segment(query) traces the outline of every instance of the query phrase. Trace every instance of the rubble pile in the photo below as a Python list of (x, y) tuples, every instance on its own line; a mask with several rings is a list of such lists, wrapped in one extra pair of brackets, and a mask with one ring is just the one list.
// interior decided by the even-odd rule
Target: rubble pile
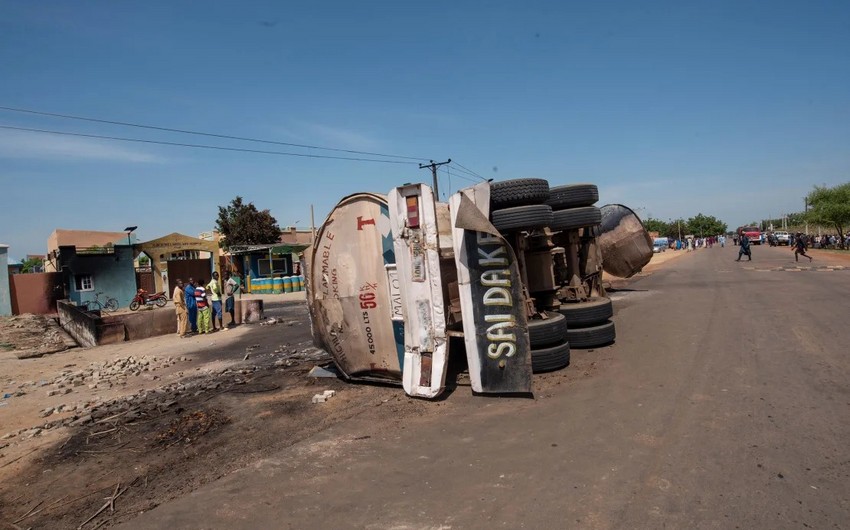
[(11, 351), (17, 358), (25, 358), (63, 351), (76, 345), (53, 319), (43, 315), (24, 314), (15, 316), (0, 318), (0, 348)]
[[(306, 362), (326, 361), (330, 359), (327, 353), (316, 348), (297, 350), (282, 346), (275, 353), (275, 360), (270, 366), (234, 366), (216, 370), (197, 368), (192, 377), (184, 378), (182, 370), (175, 374), (180, 380), (155, 388), (143, 388), (132, 394), (108, 400), (95, 396), (85, 401), (48, 407), (40, 412), (40, 417), (47, 419), (43, 424), (5, 434), (0, 439), (7, 440), (17, 437), (30, 438), (41, 435), (45, 430), (66, 426), (75, 427), (93, 424), (114, 423), (130, 424), (138, 420), (159, 416), (166, 413), (178, 413), (183, 411), (179, 404), (180, 399), (205, 393), (225, 392), (252, 381), (255, 372), (269, 368), (284, 368)], [(152, 356), (135, 357), (131, 356), (93, 364), (82, 370), (64, 370), (55, 379), (21, 383), (17, 395), (25, 395), (25, 389), (46, 388), (49, 396), (71, 394), (76, 387), (85, 385), (91, 389), (106, 389), (118, 385), (123, 387), (131, 377), (147, 376), (156, 381), (160, 376), (149, 374), (157, 369), (169, 367), (180, 361), (192, 361), (187, 357), (163, 358)], [(65, 415), (61, 418), (50, 419), (53, 415)], [(249, 347), (249, 351), (256, 349), (256, 345)]]

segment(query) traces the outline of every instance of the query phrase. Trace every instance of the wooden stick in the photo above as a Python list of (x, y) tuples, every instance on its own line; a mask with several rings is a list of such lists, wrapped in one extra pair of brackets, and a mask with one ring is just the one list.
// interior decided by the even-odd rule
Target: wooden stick
[(21, 521), (25, 519), (37, 508), (42, 504), (43, 504), (44, 500), (42, 500), (35, 505), (27, 512), (22, 516), (13, 522), (13, 524)]
[(38, 446), (27, 453), (16, 458), (0, 466), (0, 470), (1, 469), (25, 457), (39, 449)]

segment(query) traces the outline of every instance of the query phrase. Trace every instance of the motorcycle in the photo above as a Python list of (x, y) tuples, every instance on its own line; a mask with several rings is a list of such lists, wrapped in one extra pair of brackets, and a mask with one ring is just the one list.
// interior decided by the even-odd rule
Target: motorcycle
[(144, 289), (139, 289), (131, 302), (129, 308), (133, 311), (138, 310), (140, 306), (145, 305), (163, 307), (167, 304), (168, 300), (164, 291), (150, 294)]

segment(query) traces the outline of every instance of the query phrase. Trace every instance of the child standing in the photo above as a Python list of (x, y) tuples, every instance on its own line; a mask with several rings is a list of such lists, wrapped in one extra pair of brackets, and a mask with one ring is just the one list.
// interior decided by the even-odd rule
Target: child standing
[(211, 313), (209, 305), (207, 301), (205, 288), (204, 287), (204, 281), (202, 278), (198, 283), (195, 289), (195, 300), (197, 308), (197, 318), (198, 334), (211, 333)]

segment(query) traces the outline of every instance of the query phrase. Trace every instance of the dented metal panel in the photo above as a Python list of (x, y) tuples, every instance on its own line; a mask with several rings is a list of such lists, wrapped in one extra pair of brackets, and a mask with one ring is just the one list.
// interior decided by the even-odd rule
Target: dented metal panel
[(344, 198), (329, 215), (317, 235), (310, 263), (308, 301), (315, 344), (332, 354), (337, 367), (347, 378), (401, 382), (402, 371), (404, 323), (386, 197), (378, 194), (360, 193)]
[(489, 221), (490, 188), (488, 183), (484, 183), (463, 190), (451, 197), (450, 204), (454, 234), (453, 240), (463, 320), (464, 338), (472, 387), (475, 392), (488, 393), (530, 393), (532, 380), (531, 355), (521, 278), (516, 256), (511, 248)]
[(606, 273), (619, 277), (628, 278), (641, 271), (644, 266), (649, 263), (653, 255), (653, 247), (651, 238), (638, 217), (631, 209), (623, 205), (615, 204), (609, 204), (601, 208), (602, 223), (597, 241), (602, 253), (603, 260), (602, 265)]
[(418, 397), (434, 398), (444, 391), (448, 354), (448, 338), (446, 334), (446, 316), (440, 267), (440, 249), (437, 224), (437, 206), (431, 188), (421, 184), (398, 187), (389, 193), (388, 199), (400, 294), (405, 319), (404, 340), (403, 386), (407, 394)]

